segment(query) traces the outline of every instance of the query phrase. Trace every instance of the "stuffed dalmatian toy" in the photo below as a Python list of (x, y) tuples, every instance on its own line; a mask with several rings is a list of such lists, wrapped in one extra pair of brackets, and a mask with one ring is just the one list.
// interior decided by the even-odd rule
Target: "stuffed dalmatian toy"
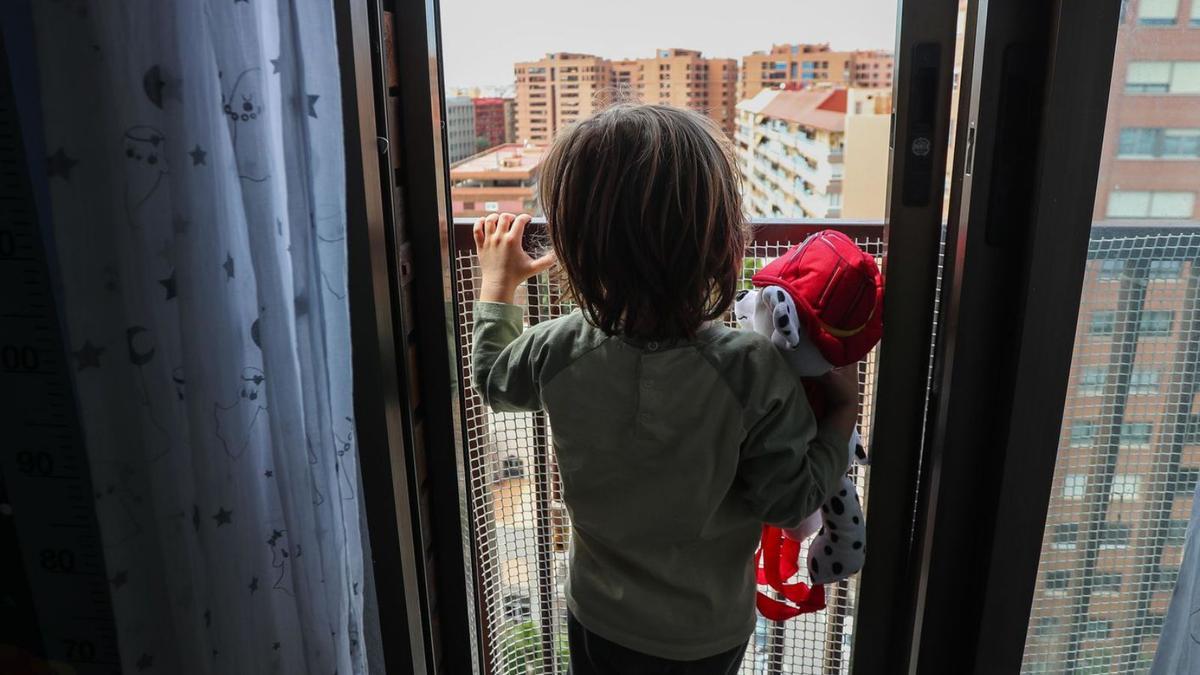
[[(819, 417), (824, 409), (823, 389), (812, 380), (835, 368), (859, 362), (877, 343), (882, 332), (882, 277), (872, 256), (862, 251), (845, 235), (832, 231), (818, 232), (768, 265), (753, 277), (754, 288), (740, 293), (735, 303), (735, 316), (741, 327), (769, 337), (795, 372), (805, 380), (805, 392)], [(760, 594), (759, 608), (766, 617), (780, 619), (823, 608), (823, 585), (847, 578), (860, 571), (865, 561), (865, 520), (855, 485), (848, 475), (843, 475), (839, 486), (818, 511), (806, 518), (797, 528), (783, 531), (784, 545), (767, 540), (780, 534), (765, 526), (760, 553), (798, 556), (798, 544), (816, 535), (810, 543), (807, 561), (808, 575), (820, 597), (814, 600), (797, 594), (796, 585), (782, 583), (798, 565), (794, 561), (782, 560), (770, 584), (796, 606), (784, 606)], [(847, 447), (847, 466), (869, 463), (856, 429)]]
[[(784, 535), (800, 543), (817, 533), (808, 550), (808, 567), (811, 581), (816, 584), (828, 584), (847, 578), (860, 571), (865, 561), (865, 520), (855, 486), (848, 474), (843, 476), (837, 492), (796, 528), (784, 530)], [(735, 304), (735, 315), (741, 327), (770, 337), (800, 377), (816, 378), (834, 369), (804, 336), (792, 297), (780, 287), (771, 286), (766, 288), (743, 291)], [(868, 460), (856, 429), (849, 442), (847, 467), (855, 463), (866, 465)]]

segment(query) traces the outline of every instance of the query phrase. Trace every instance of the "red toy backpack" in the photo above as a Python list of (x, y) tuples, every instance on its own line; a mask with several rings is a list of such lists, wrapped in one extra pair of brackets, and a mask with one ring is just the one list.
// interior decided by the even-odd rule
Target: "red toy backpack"
[[(775, 286), (785, 289), (794, 301), (799, 319), (807, 335), (828, 363), (834, 367), (848, 366), (862, 360), (879, 341), (882, 335), (883, 278), (873, 257), (860, 249), (850, 238), (840, 232), (825, 230), (813, 235), (769, 264), (751, 278), (753, 285), (760, 288)], [(766, 618), (779, 621), (826, 608), (823, 585), (785, 582), (800, 570), (800, 543), (785, 536), (782, 529), (764, 524), (759, 547), (755, 557), (758, 584), (770, 587), (781, 595), (782, 599), (773, 598), (760, 591), (757, 596), (757, 609)], [(812, 381), (805, 381), (805, 390), (815, 414), (822, 416), (825, 408), (821, 388)]]

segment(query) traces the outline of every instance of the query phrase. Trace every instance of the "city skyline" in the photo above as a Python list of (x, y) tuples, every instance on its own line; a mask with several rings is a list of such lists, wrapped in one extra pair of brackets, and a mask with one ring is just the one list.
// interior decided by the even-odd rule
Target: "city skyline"
[[(512, 85), (514, 63), (540, 60), (545, 54), (563, 51), (589, 53), (609, 59), (649, 58), (660, 48), (698, 49), (708, 58), (740, 58), (756, 51), (768, 50), (773, 43), (829, 43), (833, 50), (894, 49), (896, 0), (847, 0), (837, 5), (810, 0), (765, 0), (755, 6), (755, 12), (729, 12), (730, 5), (709, 0), (660, 0), (652, 4), (626, 0), (611, 0), (600, 13), (593, 4), (572, 0), (522, 0), (518, 2), (490, 3), (473, 0), (447, 0), (441, 7), (443, 65), (446, 88)], [(517, 39), (489, 37), (514, 22), (514, 17), (536, 17), (542, 27)]]

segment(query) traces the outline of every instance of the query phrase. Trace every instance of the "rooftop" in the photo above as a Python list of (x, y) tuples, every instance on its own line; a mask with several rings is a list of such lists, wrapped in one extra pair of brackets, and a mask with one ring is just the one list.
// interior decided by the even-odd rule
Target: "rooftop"
[[(769, 54), (813, 53), (826, 52), (832, 51), (829, 43), (822, 43), (810, 44), (800, 43), (796, 44), (786, 43), (784, 44), (773, 44)], [(755, 52), (755, 54), (761, 54), (764, 52)]]
[(535, 172), (541, 161), (545, 148), (540, 146), (527, 146), (517, 143), (496, 146), (452, 165), (450, 170), (452, 181), (469, 179), (528, 178)]
[(736, 108), (773, 118), (793, 122), (806, 126), (836, 132), (844, 131), (847, 106), (847, 90), (843, 88), (826, 89), (797, 91), (772, 89), (763, 90), (754, 97), (738, 104)]

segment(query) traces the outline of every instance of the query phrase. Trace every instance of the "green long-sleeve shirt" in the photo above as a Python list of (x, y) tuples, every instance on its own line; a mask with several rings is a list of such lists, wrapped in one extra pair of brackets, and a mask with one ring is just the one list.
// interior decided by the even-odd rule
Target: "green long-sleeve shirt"
[(628, 648), (667, 659), (694, 660), (726, 651), (749, 639), (755, 625), (753, 556), (763, 522), (790, 528), (818, 508), (846, 470), (848, 439), (820, 430), (796, 377), (773, 345), (760, 335), (710, 324), (689, 342), (639, 344), (600, 332), (579, 312), (523, 330), (522, 310), (515, 305), (476, 303), (472, 360), (474, 385), (486, 404), (498, 411), (547, 410), (566, 504), (573, 528), (567, 589), (567, 606), (588, 630)]

